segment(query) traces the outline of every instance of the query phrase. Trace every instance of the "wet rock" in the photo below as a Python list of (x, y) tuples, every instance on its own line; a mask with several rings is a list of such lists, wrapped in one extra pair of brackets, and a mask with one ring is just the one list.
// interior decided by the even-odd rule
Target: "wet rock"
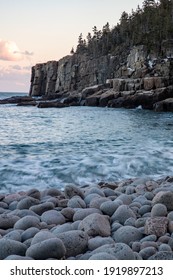
[(157, 236), (158, 237), (162, 236), (167, 232), (168, 220), (166, 217), (155, 217), (153, 218), (149, 218), (146, 220), (145, 227), (145, 234), (148, 235), (153, 234)]
[(58, 196), (62, 195), (62, 192), (59, 190), (55, 188), (48, 188), (50, 189), (46, 190), (46, 195), (54, 197), (58, 197)]
[(35, 100), (31, 97), (27, 96), (13, 96), (2, 100), (0, 100), (0, 104), (15, 104), (25, 102), (29, 102)]
[(60, 239), (56, 238), (51, 238), (53, 239), (48, 239), (32, 245), (27, 249), (26, 254), (27, 257), (30, 257), (36, 260), (42, 260), (50, 258), (61, 259), (65, 256), (66, 251), (65, 247), (63, 243)]
[(82, 220), (79, 225), (79, 229), (84, 231), (90, 236), (94, 236), (99, 235), (103, 237), (107, 237), (110, 236), (111, 232), (110, 222), (109, 221), (108, 216), (104, 216), (97, 213), (92, 213), (94, 214), (91, 214)]
[(84, 194), (82, 189), (79, 188), (74, 185), (66, 185), (65, 189), (64, 190), (65, 197), (69, 199), (75, 196), (79, 196), (83, 199), (84, 198)]
[(168, 112), (173, 112), (173, 98), (168, 98), (166, 99), (165, 99), (155, 103), (154, 106), (154, 110), (157, 112), (163, 112), (161, 111)]
[(40, 200), (41, 196), (41, 194), (39, 190), (35, 189), (31, 189), (27, 192), (27, 196), (33, 197), (34, 198)]
[(68, 107), (68, 105), (60, 102), (58, 101), (46, 101), (48, 102), (44, 101), (42, 102), (38, 102), (38, 103), (37, 107), (40, 108), (61, 108)]

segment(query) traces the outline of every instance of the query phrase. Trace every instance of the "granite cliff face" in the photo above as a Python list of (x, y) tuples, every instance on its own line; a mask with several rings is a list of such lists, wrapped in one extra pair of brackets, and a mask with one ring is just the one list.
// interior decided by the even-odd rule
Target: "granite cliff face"
[(88, 86), (99, 84), (103, 84), (106, 82), (107, 78), (111, 78), (117, 66), (117, 62), (116, 57), (112, 57), (111, 55), (101, 57), (93, 59), (84, 54), (85, 55), (79, 55), (75, 54), (73, 55), (64, 57), (58, 61), (52, 61), (42, 64), (38, 64), (32, 68), (32, 72), (30, 94), (32, 96), (36, 96), (51, 95), (59, 92), (63, 92), (81, 90)]
[(30, 92), (30, 97), (40, 96), (44, 100), (55, 99), (55, 102), (43, 102), (37, 105), (42, 108), (49, 107), (60, 107), (76, 105), (117, 107), (134, 108), (141, 105), (143, 109), (153, 109), (157, 111), (173, 111), (173, 48), (171, 49), (169, 43), (167, 48), (165, 43), (164, 48), (165, 58), (156, 58), (155, 54), (148, 55), (145, 46), (134, 46), (130, 51), (123, 52), (118, 56), (107, 55), (96, 58), (92, 58), (85, 54), (76, 54), (62, 58), (58, 61), (52, 61), (42, 64), (38, 64), (32, 68), (32, 72)]

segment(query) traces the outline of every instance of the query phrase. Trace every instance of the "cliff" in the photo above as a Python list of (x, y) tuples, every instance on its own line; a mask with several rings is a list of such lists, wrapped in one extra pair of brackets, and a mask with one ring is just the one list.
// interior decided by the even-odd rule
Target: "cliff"
[(117, 57), (109, 55), (103, 56), (96, 58), (92, 58), (85, 54), (72, 54), (74, 55), (64, 57), (58, 61), (50, 61), (46, 63), (42, 64), (38, 64), (32, 68), (31, 84), (30, 91), (30, 96), (41, 96), (45, 95), (48, 96), (59, 92), (76, 91), (80, 91), (86, 87), (98, 84), (105, 84), (107, 79), (113, 77), (115, 72), (118, 68), (119, 63), (119, 59)]
[[(42, 64), (38, 64), (32, 68), (32, 72), (30, 94), (31, 97), (40, 96), (44, 99), (56, 99), (56, 103), (48, 103), (42, 102), (37, 107), (62, 107), (62, 102), (65, 106), (74, 105), (101, 106), (118, 107), (133, 108), (140, 106), (145, 109), (153, 109), (159, 111), (173, 111), (173, 104), (173, 90), (173, 41), (163, 42), (163, 52), (164, 56), (160, 58), (153, 53), (148, 56), (147, 48), (142, 45), (134, 47), (121, 53), (121, 55), (108, 55), (95, 58), (90, 57), (86, 54), (76, 54), (62, 58), (58, 61), (52, 61)], [(165, 100), (169, 103), (165, 106)]]

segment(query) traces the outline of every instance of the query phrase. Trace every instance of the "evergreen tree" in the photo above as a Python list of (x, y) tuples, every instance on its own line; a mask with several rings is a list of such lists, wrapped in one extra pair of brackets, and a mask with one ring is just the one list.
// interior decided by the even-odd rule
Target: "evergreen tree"
[(82, 34), (80, 34), (76, 51), (78, 53), (84, 53), (84, 52), (93, 57), (97, 57), (101, 55), (106, 55), (110, 53), (114, 55), (118, 54), (122, 51), (126, 49), (127, 50), (131, 47), (135, 45), (144, 45), (148, 48), (148, 52), (154, 51), (160, 53), (161, 51), (162, 42), (165, 40), (173, 39), (173, 0), (162, 0), (158, 1), (152, 0), (144, 0), (141, 8), (138, 4), (136, 11), (132, 10), (131, 14), (129, 14), (124, 11), (121, 15), (119, 22), (116, 26), (111, 29), (108, 22), (103, 26), (102, 30), (98, 30), (98, 29), (95, 25), (92, 30), (93, 34), (89, 33), (84, 40)]

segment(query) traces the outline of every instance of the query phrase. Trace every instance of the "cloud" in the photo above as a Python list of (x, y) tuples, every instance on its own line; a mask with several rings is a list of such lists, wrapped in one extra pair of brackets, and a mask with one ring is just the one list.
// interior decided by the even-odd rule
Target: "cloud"
[(14, 66), (10, 66), (10, 68), (16, 70), (20, 70), (18, 71), (22, 70), (22, 67), (19, 65), (12, 65)]
[(25, 56), (32, 56), (33, 54), (33, 52), (25, 51), (21, 51), (18, 47), (15, 42), (11, 41), (4, 40), (0, 39), (0, 60), (7, 61), (19, 61), (23, 59), (24, 59)]
[(34, 53), (32, 52), (30, 52), (26, 50), (27, 51), (22, 52), (20, 51), (16, 51), (13, 53), (18, 54), (19, 54), (27, 56), (33, 56)]

